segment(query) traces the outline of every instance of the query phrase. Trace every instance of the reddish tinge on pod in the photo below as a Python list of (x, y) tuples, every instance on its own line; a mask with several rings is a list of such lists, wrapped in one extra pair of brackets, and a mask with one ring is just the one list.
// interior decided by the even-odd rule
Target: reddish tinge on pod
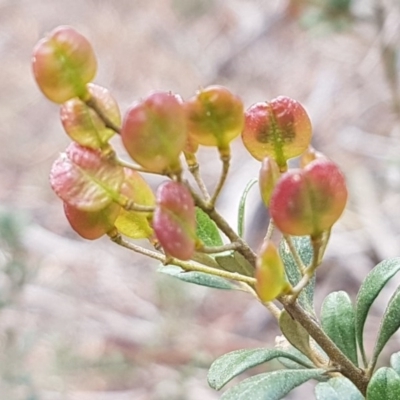
[[(60, 112), (61, 121), (66, 132), (72, 140), (83, 146), (95, 149), (100, 148), (106, 144), (111, 137), (116, 133), (113, 130), (106, 127), (103, 121), (93, 109), (86, 105), (86, 103), (78, 98), (74, 98), (61, 105)], [(101, 111), (114, 125), (119, 126), (121, 122), (121, 118), (118, 104), (107, 89), (94, 84), (88, 84), (87, 87), (91, 97), (95, 101), (97, 106)]]
[(242, 139), (245, 146), (251, 155), (259, 161), (263, 160), (266, 156), (274, 158), (281, 170), (286, 170), (286, 164), (288, 159), (298, 156), (306, 150), (310, 143), (312, 132), (312, 128), (310, 120), (304, 108), (296, 101), (288, 97), (280, 96), (271, 101), (256, 103), (247, 110), (245, 114), (245, 126), (242, 133)]
[(276, 162), (270, 157), (265, 157), (262, 162), (261, 167), (259, 174), (259, 186), (262, 199), (266, 207), (270, 207), (269, 206), (270, 199), (274, 188), (280, 176), (279, 168)]
[(284, 266), (277, 249), (271, 240), (266, 240), (263, 244), (258, 254), (256, 265), (256, 274), (255, 272), (256, 283), (255, 287), (258, 295), (262, 302), (269, 302), (273, 300), (281, 294), (289, 289), (290, 285), (287, 281)]
[(207, 146), (216, 146), (222, 151), (228, 149), (230, 142), (238, 136), (243, 129), (244, 121), (244, 113), (243, 104), (241, 100), (227, 89), (221, 86), (210, 86), (199, 91), (196, 96), (190, 99), (185, 103), (185, 107), (188, 123), (188, 128), (190, 137), (199, 144)]
[(189, 191), (183, 184), (173, 181), (169, 181), (162, 184), (158, 189), (156, 193), (156, 198), (157, 204), (152, 223), (155, 234), (157, 238), (167, 255), (183, 260), (187, 260), (191, 258), (195, 250), (196, 237), (195, 233), (196, 227), (195, 207), (193, 199)]
[(56, 103), (62, 103), (74, 97), (86, 98), (87, 93), (86, 84), (94, 78), (97, 68), (97, 63), (95, 55), (91, 45), (86, 38), (71, 27), (67, 26), (59, 26), (38, 42), (33, 51), (32, 64), (34, 74), (37, 84), (45, 96), (50, 100)]
[(117, 203), (112, 203), (100, 210), (91, 212), (80, 210), (64, 202), (64, 212), (72, 228), (82, 237), (89, 240), (94, 240), (99, 238), (114, 228), (114, 224), (119, 214), (121, 208)]
[(341, 215), (345, 207), (347, 199), (347, 191), (345, 179), (336, 164), (326, 159), (320, 158), (311, 162), (303, 169), (295, 169), (284, 174), (277, 183), (271, 196), (269, 211), (274, 222), (280, 231), (286, 234), (299, 236), (306, 235), (317, 236), (331, 228)]
[(185, 116), (182, 104), (179, 98), (172, 93), (162, 92), (157, 92), (150, 95), (142, 101), (132, 106), (126, 113), (124, 117), (121, 133), (123, 143), (127, 151), (134, 161), (145, 168), (155, 172), (162, 172), (179, 170), (179, 156), (186, 144), (187, 137), (186, 122)]

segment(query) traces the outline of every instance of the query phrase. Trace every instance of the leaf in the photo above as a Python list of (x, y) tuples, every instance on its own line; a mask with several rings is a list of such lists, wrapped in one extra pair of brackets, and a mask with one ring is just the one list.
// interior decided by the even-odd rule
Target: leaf
[(220, 400), (280, 400), (293, 389), (311, 379), (318, 379), (326, 372), (322, 369), (304, 369), (302, 370), (280, 370), (257, 375), (247, 379), (225, 392)]
[(250, 190), (253, 186), (258, 181), (256, 178), (252, 178), (247, 184), (242, 194), (239, 205), (238, 214), (238, 235), (242, 238), (244, 233), (245, 217), (245, 207), (248, 194)]
[(203, 212), (200, 208), (196, 207), (196, 224), (197, 222), (196, 233), (197, 237), (207, 246), (214, 247), (223, 245), (223, 242), (221, 238), (220, 234), (216, 225), (205, 212)]
[(281, 330), (283, 334), (292, 345), (301, 352), (307, 356), (311, 356), (312, 352), (310, 345), (310, 338), (308, 332), (301, 326), (299, 322), (295, 320), (284, 310), (280, 313), (279, 324)]
[[(279, 247), (279, 253), (284, 264), (287, 277), (290, 283), (294, 286), (301, 280), (302, 276), (297, 265), (285, 240), (282, 240)], [(303, 237), (292, 237), (293, 244), (296, 249), (298, 254), (304, 265), (308, 265), (312, 262), (313, 252), (312, 246), (308, 235)], [(299, 296), (299, 302), (303, 308), (312, 314), (315, 314), (314, 309), (314, 300), (315, 278), (314, 276), (310, 281), (310, 282), (301, 292)]]
[(400, 258), (393, 258), (381, 262), (368, 274), (361, 286), (356, 299), (355, 317), (356, 335), (357, 340), (365, 365), (366, 363), (366, 359), (363, 341), (363, 330), (368, 313), (374, 301), (388, 281), (390, 279), (398, 272), (400, 271)]
[(186, 272), (179, 267), (172, 265), (165, 266), (161, 266), (157, 271), (174, 277), (186, 282), (208, 287), (227, 290), (245, 290), (244, 286), (242, 286), (238, 283), (235, 283), (223, 278), (205, 273), (194, 271)]
[(216, 256), (215, 259), (221, 268), (229, 272), (237, 272), (244, 275), (249, 276), (253, 276), (253, 268), (245, 261), (244, 257), (240, 258), (240, 256), (236, 255), (235, 252), (226, 252)]
[(364, 397), (353, 383), (349, 379), (342, 377), (337, 377), (331, 379), (327, 382), (318, 383), (315, 389), (316, 400), (344, 400), (342, 399), (351, 400), (364, 400)]
[(390, 359), (390, 363), (391, 367), (399, 374), (400, 377), (400, 352), (392, 354), (392, 355)]
[(314, 368), (312, 361), (305, 355), (290, 344), (286, 338), (282, 335), (275, 338), (275, 342), (276, 340), (275, 348), (291, 355), (295, 357), (303, 363), (301, 364), (293, 361), (288, 358), (279, 358), (278, 361), (284, 366), (289, 369), (301, 369), (304, 367), (301, 365), (306, 365), (310, 367), (310, 368)]
[(383, 367), (376, 371), (372, 377), (368, 385), (367, 389), (367, 393), (366, 400), (398, 400), (400, 393), (400, 378), (396, 372), (392, 368)]
[(242, 349), (228, 353), (220, 357), (212, 363), (208, 373), (208, 384), (214, 389), (219, 390), (232, 379), (241, 373), (251, 368), (279, 357), (290, 359), (303, 367), (312, 368), (310, 363), (305, 363), (299, 358), (287, 352), (275, 349), (256, 348), (258, 349)]
[(357, 346), (355, 332), (355, 318), (353, 306), (350, 298), (346, 292), (342, 291), (338, 291), (329, 294), (324, 300), (321, 311), (321, 323), (322, 327), (325, 332), (345, 355), (358, 367)]
[(379, 355), (386, 344), (390, 338), (400, 327), (400, 286), (393, 295), (390, 300), (384, 314), (382, 319), (377, 341), (374, 349), (373, 356), (371, 361), (371, 365), (374, 366)]

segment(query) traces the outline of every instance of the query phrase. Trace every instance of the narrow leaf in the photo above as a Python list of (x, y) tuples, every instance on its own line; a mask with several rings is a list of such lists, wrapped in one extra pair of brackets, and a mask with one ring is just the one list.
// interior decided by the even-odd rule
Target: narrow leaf
[(280, 400), (292, 390), (311, 379), (318, 379), (326, 372), (322, 369), (305, 369), (303, 370), (281, 370), (257, 375), (247, 379), (225, 392), (221, 399), (222, 400)]
[(217, 390), (219, 390), (232, 379), (248, 369), (269, 361), (276, 358), (282, 358), (289, 359), (303, 367), (312, 368), (310, 363), (305, 363), (299, 358), (294, 356), (290, 353), (275, 349), (256, 348), (258, 349), (244, 349), (231, 352), (220, 357), (212, 363), (208, 373), (208, 382), (211, 387)]
[[(284, 264), (287, 277), (290, 283), (294, 286), (301, 280), (302, 276), (289, 248), (285, 240), (282, 240), (279, 248), (280, 255)], [(308, 265), (312, 262), (313, 252), (312, 246), (308, 236), (302, 237), (291, 237), (298, 254), (304, 265)], [(310, 280), (310, 282), (302, 291), (299, 296), (299, 303), (310, 313), (314, 314), (314, 299), (315, 277)]]
[(398, 400), (400, 395), (400, 378), (396, 372), (392, 368), (383, 367), (376, 371), (376, 372), (372, 377), (368, 385), (367, 390), (367, 400)]
[(224, 244), (221, 238), (220, 234), (216, 225), (205, 212), (203, 212), (200, 208), (196, 207), (196, 224), (197, 222), (196, 233), (197, 237), (207, 246), (211, 247), (220, 246)]
[[(377, 341), (374, 349), (373, 356), (371, 360), (371, 366), (374, 367), (377, 359), (382, 350), (390, 338), (400, 327), (400, 286), (391, 298), (382, 319)], [(399, 394), (400, 397), (400, 391)]]
[(290, 344), (286, 338), (283, 335), (276, 337), (276, 343), (275, 348), (291, 355), (302, 361), (302, 364), (295, 362), (288, 358), (279, 358), (278, 361), (285, 367), (289, 369), (302, 369), (304, 365), (311, 366), (309, 367), (314, 368), (312, 361), (305, 355)]
[(245, 262), (243, 257), (241, 258), (233, 252), (226, 252), (215, 257), (217, 262), (222, 269), (231, 272), (237, 272), (244, 275), (249, 276), (253, 276), (253, 272), (251, 266), (249, 270), (249, 264)]
[(390, 363), (391, 367), (399, 374), (400, 377), (400, 352), (392, 354), (392, 355), (390, 359)]
[(171, 265), (161, 266), (157, 271), (174, 277), (186, 282), (208, 287), (227, 290), (246, 290), (240, 285), (220, 277), (196, 271), (186, 272), (179, 267)]
[(238, 212), (238, 233), (240, 237), (243, 237), (244, 232), (245, 216), (245, 207), (248, 194), (250, 190), (257, 181), (258, 180), (254, 178), (248, 182), (244, 190), (240, 200)]
[(351, 400), (364, 400), (364, 397), (353, 383), (349, 379), (342, 377), (331, 378), (328, 382), (322, 382), (318, 384), (315, 389), (316, 400), (344, 400), (342, 399)]
[(367, 275), (357, 295), (355, 314), (356, 336), (358, 344), (362, 354), (364, 363), (366, 364), (366, 359), (363, 341), (363, 330), (368, 313), (374, 301), (388, 281), (398, 272), (400, 271), (400, 258), (393, 258), (381, 262)]
[(355, 328), (355, 319), (353, 306), (350, 298), (347, 293), (343, 291), (330, 293), (323, 302), (321, 313), (321, 320), (322, 328), (344, 354), (356, 365), (358, 365), (357, 347), (356, 343)]

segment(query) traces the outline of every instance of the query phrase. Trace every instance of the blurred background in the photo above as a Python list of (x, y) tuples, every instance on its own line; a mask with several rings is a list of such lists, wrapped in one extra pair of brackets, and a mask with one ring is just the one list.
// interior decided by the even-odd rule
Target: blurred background
[[(293, 97), (306, 107), (314, 126), (314, 146), (340, 164), (347, 178), (350, 192), (348, 208), (335, 228), (324, 263), (318, 274), (317, 309), (328, 291), (345, 289), (354, 298), (361, 280), (375, 264), (385, 258), (400, 256), (400, 99), (399, 90), (400, 2), (396, 0), (295, 0), (289, 1), (233, 0), (0, 0), (0, 171), (0, 399), (9, 400), (215, 400), (221, 395), (207, 387), (206, 374), (211, 361), (226, 352), (240, 348), (273, 345), (278, 331), (275, 323), (262, 307), (244, 293), (219, 291), (182, 283), (156, 273), (157, 265), (104, 239), (92, 243), (79, 238), (68, 225), (61, 204), (49, 187), (48, 174), (53, 161), (69, 142), (58, 119), (58, 108), (43, 97), (32, 79), (30, 59), (34, 43), (59, 24), (72, 25), (90, 40), (98, 57), (99, 69), (95, 82), (110, 89), (124, 112), (130, 103), (154, 90), (171, 90), (188, 99), (199, 87), (219, 83), (241, 96), (246, 106), (282, 95)], [(218, 205), (228, 220), (235, 224), (239, 194), (260, 166), (244, 152), (238, 140), (234, 145), (231, 173)], [(247, 212), (247, 238), (256, 247), (268, 221), (253, 189)], [(367, 324), (369, 351), (373, 345), (379, 319), (390, 296), (400, 280), (395, 278), (379, 299)], [(216, 182), (219, 163), (215, 150), (200, 150), (204, 176), (211, 189)], [(312, 398), (312, 383), (293, 392), (287, 399)], [(385, 363), (390, 350), (400, 350), (399, 334), (393, 338), (380, 363)], [(123, 153), (117, 139), (114, 146)], [(264, 364), (258, 372), (272, 367)]]

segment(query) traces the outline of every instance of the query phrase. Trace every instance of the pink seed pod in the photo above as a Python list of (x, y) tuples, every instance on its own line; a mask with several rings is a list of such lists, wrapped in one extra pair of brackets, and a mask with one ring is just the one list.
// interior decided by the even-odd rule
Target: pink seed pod
[(152, 225), (157, 238), (167, 255), (183, 260), (189, 260), (192, 256), (195, 250), (196, 234), (195, 236), (196, 226), (195, 207), (193, 199), (189, 191), (183, 184), (173, 181), (169, 181), (162, 184), (158, 189), (156, 193), (157, 206), (153, 216)]
[[(73, 98), (62, 105), (60, 109), (60, 115), (61, 121), (66, 132), (72, 140), (83, 146), (95, 149), (102, 148), (115, 133), (113, 130), (106, 127), (103, 121), (93, 109), (86, 105), (86, 103), (78, 98)], [(96, 103), (98, 107), (102, 112), (114, 125), (119, 126), (121, 123), (121, 117), (118, 105), (107, 89), (94, 84), (88, 84), (87, 87), (90, 95)]]
[(312, 132), (312, 128), (310, 120), (304, 108), (296, 101), (288, 97), (280, 96), (271, 101), (256, 103), (247, 110), (245, 114), (245, 125), (242, 134), (242, 139), (245, 146), (251, 155), (256, 159), (260, 161), (268, 156), (274, 159), (277, 163), (281, 170), (285, 170), (288, 159), (298, 156), (304, 152), (310, 144)]
[(255, 288), (259, 297), (262, 302), (268, 302), (273, 301), (277, 297), (290, 288), (290, 284), (287, 282), (283, 263), (275, 246), (272, 241), (266, 240), (263, 244), (258, 254), (256, 265), (256, 270), (255, 274), (256, 282)]
[(211, 86), (202, 89), (192, 98), (185, 103), (185, 107), (188, 124), (189, 134), (192, 139), (199, 144), (207, 146), (215, 146), (222, 150), (228, 149), (231, 141), (241, 134), (244, 124), (244, 111), (243, 104), (240, 98), (234, 95), (227, 89), (221, 86)]
[(266, 207), (269, 207), (270, 199), (274, 188), (280, 176), (279, 168), (276, 162), (270, 157), (265, 157), (262, 162), (261, 167), (259, 174), (259, 186), (262, 199)]
[(86, 38), (71, 27), (67, 26), (59, 26), (38, 42), (33, 51), (32, 62), (32, 66), (35, 79), (40, 89), (47, 98), (56, 103), (62, 103), (74, 97), (86, 98), (87, 94), (86, 84), (91, 81), (95, 76), (97, 68), (97, 63), (95, 55), (91, 45)]
[(282, 233), (301, 236), (306, 235), (317, 236), (331, 228), (341, 215), (345, 207), (347, 199), (347, 191), (345, 178), (334, 162), (321, 158), (311, 162), (303, 169), (295, 169), (284, 174), (277, 183), (271, 197), (269, 210), (274, 223)]
[(168, 171), (179, 169), (179, 157), (185, 146), (187, 139), (186, 121), (182, 104), (178, 97), (170, 93), (162, 92), (156, 92), (129, 108), (124, 117), (121, 133), (123, 143), (129, 155), (140, 165), (149, 170), (162, 173)]
[(94, 240), (99, 238), (109, 232), (114, 228), (114, 224), (119, 214), (121, 207), (115, 203), (110, 204), (103, 209), (96, 211), (82, 211), (64, 202), (64, 212), (72, 228), (82, 237), (89, 240)]

